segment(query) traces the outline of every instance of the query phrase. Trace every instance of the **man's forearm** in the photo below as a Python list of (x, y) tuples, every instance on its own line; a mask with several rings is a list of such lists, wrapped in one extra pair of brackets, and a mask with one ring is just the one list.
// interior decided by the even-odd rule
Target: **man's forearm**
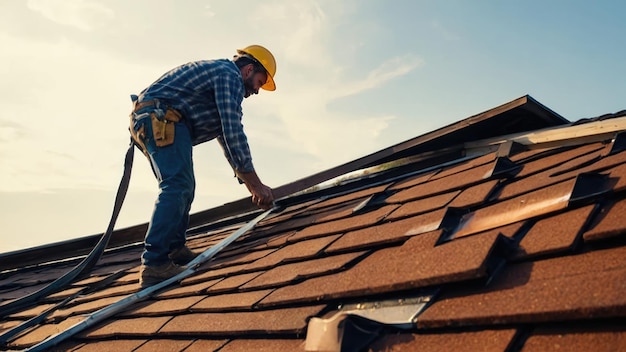
[(252, 202), (263, 209), (267, 209), (272, 206), (274, 199), (271, 188), (262, 183), (255, 171), (249, 172), (236, 172), (239, 179), (243, 181), (248, 189), (252, 196)]
[(255, 171), (254, 170), (250, 172), (244, 172), (236, 171), (236, 173), (237, 177), (241, 179), (246, 185), (249, 188), (257, 188), (261, 186), (263, 184)]

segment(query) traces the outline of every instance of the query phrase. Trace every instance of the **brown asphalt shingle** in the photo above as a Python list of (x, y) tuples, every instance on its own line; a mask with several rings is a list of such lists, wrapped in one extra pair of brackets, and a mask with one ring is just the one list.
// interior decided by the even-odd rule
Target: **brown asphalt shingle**
[(398, 352), (409, 351), (432, 352), (465, 351), (505, 351), (511, 344), (516, 333), (516, 330), (510, 329), (504, 330), (488, 330), (467, 332), (428, 334), (408, 334), (388, 335), (372, 344), (370, 348), (370, 352)]
[(616, 202), (612, 202), (601, 207), (599, 212), (589, 230), (584, 233), (583, 237), (585, 241), (601, 240), (613, 237), (625, 236), (626, 230), (626, 221), (624, 221), (624, 214), (626, 214), (626, 200), (623, 199)]
[[(582, 254), (513, 265), (506, 270), (506, 275), (502, 275), (494, 279), (490, 286), (461, 292), (450, 292), (443, 295), (417, 319), (417, 327), (430, 328), (448, 326), (461, 326), (482, 325), (487, 323), (506, 324), (540, 322), (546, 322), (558, 315), (561, 320), (570, 320), (600, 318), (614, 318), (626, 315), (626, 297), (623, 293), (626, 288), (626, 246), (621, 248), (594, 251)], [(593, 271), (586, 270), (593, 267)]]
[(273, 340), (261, 339), (247, 340), (244, 339), (232, 341), (225, 345), (219, 352), (243, 352), (247, 351), (264, 352), (289, 352), (303, 350), (303, 342), (300, 340)]
[(318, 305), (314, 306), (251, 312), (207, 313), (200, 313), (175, 316), (160, 329), (159, 335), (192, 335), (196, 333), (221, 335), (230, 334), (266, 334), (270, 332), (285, 333), (300, 333), (305, 330), (307, 318), (320, 312), (326, 306)]
[(522, 239), (519, 245), (519, 253), (518, 257), (522, 257), (539, 255), (547, 255), (559, 251), (573, 250), (573, 246), (578, 242), (584, 226), (595, 207), (594, 205), (589, 205), (584, 207), (576, 209), (538, 221), (532, 227), (525, 235)]
[(256, 290), (258, 291), (240, 292), (218, 295), (209, 295), (193, 306), (190, 309), (195, 312), (219, 312), (225, 310), (246, 310), (253, 306), (271, 292), (273, 290)]
[(310, 279), (299, 284), (278, 288), (258, 304), (263, 306), (342, 297), (350, 297), (422, 287), (444, 283), (482, 278), (487, 276), (486, 262), (498, 239), (498, 234), (490, 234), (482, 236), (474, 236), (466, 239), (450, 242), (440, 246), (433, 247), (438, 238), (438, 233), (432, 232), (411, 238), (400, 247), (387, 248), (376, 251), (348, 270), (329, 276)]
[(597, 352), (605, 352), (622, 351), (626, 350), (626, 327), (622, 326), (621, 329), (596, 327), (585, 329), (579, 329), (570, 330), (561, 328), (539, 329), (535, 330), (524, 343), (522, 351), (527, 352), (561, 351), (582, 352), (592, 351)]
[(172, 316), (167, 316), (151, 317), (143, 316), (138, 318), (120, 319), (111, 321), (83, 334), (82, 336), (100, 339), (127, 336), (144, 336), (144, 338), (155, 335), (166, 323), (172, 319)]

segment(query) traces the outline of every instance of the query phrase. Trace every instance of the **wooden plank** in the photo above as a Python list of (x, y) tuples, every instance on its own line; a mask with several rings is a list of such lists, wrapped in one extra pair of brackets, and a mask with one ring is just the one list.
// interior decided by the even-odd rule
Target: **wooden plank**
[(528, 133), (518, 133), (487, 139), (464, 143), (466, 149), (473, 151), (481, 149), (511, 141), (525, 145), (532, 149), (537, 148), (547, 148), (553, 146), (564, 146), (577, 145), (592, 142), (612, 139), (616, 133), (626, 130), (626, 117), (621, 117), (612, 119), (591, 122), (578, 125), (570, 125), (563, 127), (552, 127), (539, 130)]

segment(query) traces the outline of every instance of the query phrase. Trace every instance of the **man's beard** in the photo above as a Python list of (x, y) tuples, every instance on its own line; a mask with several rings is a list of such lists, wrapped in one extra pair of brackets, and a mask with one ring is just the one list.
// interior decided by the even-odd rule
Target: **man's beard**
[(246, 98), (255, 93), (253, 81), (253, 76), (251, 76), (244, 80), (244, 86), (245, 92), (244, 97)]

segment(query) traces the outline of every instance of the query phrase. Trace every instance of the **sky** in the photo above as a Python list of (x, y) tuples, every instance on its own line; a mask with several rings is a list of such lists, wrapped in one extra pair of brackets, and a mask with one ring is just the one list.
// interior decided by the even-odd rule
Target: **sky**
[[(626, 21), (626, 1), (536, 0), (516, 1), (416, 0), (184, 0), (2, 0), (0, 8), (0, 253), (102, 233), (106, 229), (123, 169), (124, 154), (128, 146), (128, 117), (131, 107), (130, 94), (136, 94), (173, 67), (193, 60), (231, 58), (237, 49), (254, 43), (267, 47), (277, 59), (276, 92), (264, 92), (243, 101), (244, 123), (257, 172), (264, 183), (273, 188), (344, 163), (482, 112), (528, 94), (570, 121), (626, 110)], [(246, 189), (236, 182), (216, 140), (194, 147), (194, 164), (197, 186), (192, 214), (249, 196)], [(123, 228), (148, 222), (159, 189), (144, 155), (136, 152), (130, 188), (116, 227)]]

